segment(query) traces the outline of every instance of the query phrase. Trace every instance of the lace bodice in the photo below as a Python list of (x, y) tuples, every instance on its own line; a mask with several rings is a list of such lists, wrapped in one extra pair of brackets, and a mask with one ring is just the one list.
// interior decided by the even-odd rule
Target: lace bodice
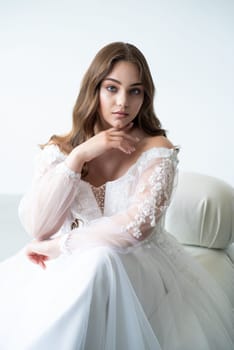
[(96, 187), (91, 185), (91, 188), (95, 197), (97, 203), (102, 214), (103, 214), (104, 210), (105, 196), (105, 189), (106, 185), (104, 183), (102, 186)]
[(143, 152), (136, 162), (128, 170), (125, 174), (116, 180), (110, 181), (103, 186), (96, 188), (80, 178), (80, 174), (76, 174), (68, 168), (65, 163), (66, 156), (54, 145), (49, 145), (40, 154), (33, 187), (23, 199), (20, 206), (20, 216), (27, 230), (36, 237), (38, 232), (42, 237), (57, 233), (68, 233), (73, 227), (73, 232), (80, 233), (86, 233), (86, 237), (90, 236), (94, 239), (108, 240), (117, 245), (131, 245), (140, 240), (145, 239), (154, 229), (158, 231), (162, 223), (165, 211), (169, 204), (174, 182), (177, 164), (177, 149), (159, 148), (155, 147)]

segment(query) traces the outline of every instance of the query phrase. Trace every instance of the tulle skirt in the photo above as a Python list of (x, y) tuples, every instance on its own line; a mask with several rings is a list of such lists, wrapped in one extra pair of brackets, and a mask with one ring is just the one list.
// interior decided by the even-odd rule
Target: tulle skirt
[(23, 251), (0, 264), (0, 278), (2, 283), (0, 294), (0, 350), (139, 350), (234, 350), (233, 314), (229, 300), (211, 277), (183, 249), (168, 233), (155, 234), (152, 239), (137, 247), (133, 248), (125, 254), (121, 254), (108, 247), (97, 247), (61, 257), (48, 263), (46, 271), (41, 269), (27, 260)]

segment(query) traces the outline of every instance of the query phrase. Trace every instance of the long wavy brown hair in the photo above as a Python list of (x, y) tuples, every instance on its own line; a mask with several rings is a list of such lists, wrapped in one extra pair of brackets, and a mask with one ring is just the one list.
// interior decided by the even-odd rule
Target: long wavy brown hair
[(57, 144), (63, 152), (68, 153), (75, 147), (90, 138), (94, 135), (94, 127), (99, 117), (98, 113), (99, 99), (99, 94), (100, 86), (103, 80), (112, 70), (116, 62), (122, 60), (136, 64), (140, 73), (140, 78), (144, 88), (144, 99), (140, 110), (134, 121), (134, 125), (138, 127), (151, 136), (162, 135), (166, 136), (166, 131), (162, 129), (161, 124), (155, 113), (153, 105), (155, 90), (153, 81), (148, 64), (144, 56), (138, 48), (131, 44), (122, 42), (114, 42), (104, 47), (97, 53), (83, 78), (80, 90), (73, 111), (73, 119), (71, 131), (65, 135), (53, 135), (50, 139), (49, 143)]

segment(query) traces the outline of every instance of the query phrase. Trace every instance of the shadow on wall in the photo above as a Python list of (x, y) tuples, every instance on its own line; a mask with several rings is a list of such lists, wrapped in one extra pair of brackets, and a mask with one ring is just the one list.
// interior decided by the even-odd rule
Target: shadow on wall
[(24, 230), (19, 220), (18, 215), (18, 207), (21, 196), (19, 195), (11, 195), (1, 194), (0, 197), (0, 261), (4, 260), (14, 254), (22, 248), (23, 248), (26, 243), (31, 239)]

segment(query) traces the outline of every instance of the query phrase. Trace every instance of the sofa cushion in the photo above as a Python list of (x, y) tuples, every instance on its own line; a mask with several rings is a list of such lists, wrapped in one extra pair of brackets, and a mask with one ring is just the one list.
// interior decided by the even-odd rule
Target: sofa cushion
[(186, 244), (212, 248), (217, 248), (222, 249), (226, 247), (233, 241), (234, 233), (234, 190), (230, 185), (216, 178), (202, 174), (181, 172), (178, 178), (178, 185), (173, 199), (166, 216), (166, 229), (174, 235), (181, 243)]
[(233, 262), (224, 250), (216, 249), (211, 249), (199, 247), (188, 246), (184, 246), (186, 251), (196, 259), (214, 278), (223, 290), (228, 297), (234, 309), (234, 267)]

